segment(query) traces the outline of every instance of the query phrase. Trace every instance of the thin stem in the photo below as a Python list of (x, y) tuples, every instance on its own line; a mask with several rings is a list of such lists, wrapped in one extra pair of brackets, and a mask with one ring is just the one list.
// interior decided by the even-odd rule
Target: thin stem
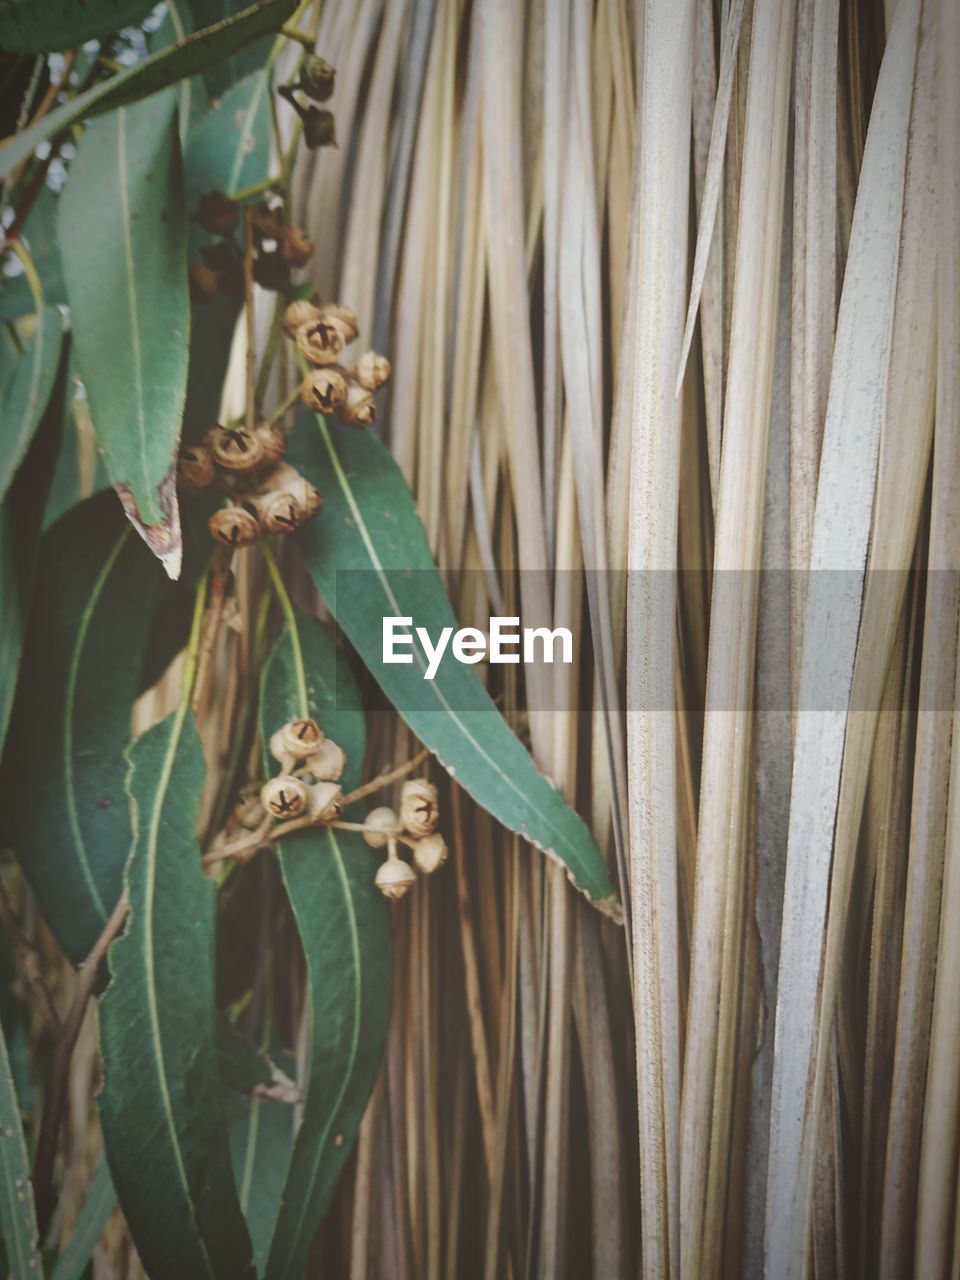
[(18, 235), (12, 235), (7, 242), (7, 246), (17, 257), (23, 266), (25, 274), (38, 314), (44, 304), (44, 296), (42, 284), (31, 255)]
[(274, 425), (296, 404), (300, 397), (300, 388), (298, 385), (274, 411), (268, 421), (267, 425)]
[(125, 890), (80, 970), (76, 991), (67, 1017), (63, 1024), (54, 1049), (51, 1073), (43, 1110), (32, 1177), (39, 1235), (42, 1239), (48, 1227), (54, 1206), (53, 1183), (53, 1170), (59, 1134), (67, 1099), (70, 1064), (73, 1050), (83, 1022), (87, 1006), (97, 981), (102, 963), (111, 944), (123, 927), (129, 911)]
[(424, 748), (407, 762), (387, 773), (380, 775), (346, 795), (342, 798), (341, 805), (345, 808), (373, 793), (386, 787), (401, 779), (417, 768), (430, 754), (429, 748)]
[(283, 179), (279, 176), (264, 179), (248, 186), (229, 193), (229, 198), (237, 202), (242, 202), (257, 196), (279, 188)]
[(255, 398), (256, 362), (254, 301), (253, 288), (253, 261), (254, 245), (252, 219), (250, 209), (244, 209), (245, 250), (244, 257), (244, 286), (247, 347), (246, 354), (246, 392), (245, 405), (246, 427), (252, 432), (255, 425)]

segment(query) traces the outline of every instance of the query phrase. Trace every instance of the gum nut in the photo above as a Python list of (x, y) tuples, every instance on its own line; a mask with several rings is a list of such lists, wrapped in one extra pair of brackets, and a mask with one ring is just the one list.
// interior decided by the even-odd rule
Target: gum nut
[(323, 732), (313, 718), (302, 718), (291, 721), (282, 728), (284, 746), (287, 753), (299, 761), (304, 761), (317, 751), (324, 738)]
[(311, 816), (319, 820), (333, 820), (340, 816), (340, 802), (342, 798), (342, 788), (333, 781), (319, 781), (310, 788), (310, 810)]
[(391, 369), (389, 361), (383, 356), (373, 351), (368, 351), (359, 357), (355, 365), (354, 374), (357, 382), (367, 390), (374, 392), (386, 383), (390, 379)]
[(390, 858), (378, 868), (375, 879), (376, 887), (387, 897), (393, 901), (402, 898), (416, 882), (416, 874), (408, 864), (398, 858)]
[(296, 495), (283, 490), (259, 496), (255, 499), (257, 514), (262, 528), (271, 534), (285, 534), (295, 531), (300, 525), (306, 513)]
[(289, 304), (284, 312), (282, 320), (282, 326), (285, 333), (292, 338), (303, 325), (320, 318), (321, 312), (317, 306), (306, 300), (295, 300)]
[(344, 403), (346, 399), (348, 386), (347, 380), (342, 370), (335, 366), (311, 370), (304, 378), (301, 388), (301, 401), (312, 411), (325, 414), (335, 413)]
[(235, 815), (240, 825), (246, 829), (256, 829), (264, 821), (265, 811), (260, 798), (259, 788), (244, 788), (235, 808)]
[(212, 447), (214, 460), (220, 467), (230, 471), (249, 471), (263, 464), (263, 445), (255, 433), (248, 432), (245, 428), (220, 428), (213, 434)]
[(424, 837), (415, 844), (413, 853), (415, 864), (420, 871), (428, 875), (436, 871), (446, 862), (448, 855), (447, 847), (441, 835), (435, 833)]
[(307, 96), (317, 102), (327, 101), (333, 94), (336, 73), (334, 68), (322, 58), (314, 54), (308, 54), (301, 67), (299, 81), (300, 87)]
[(340, 321), (325, 315), (300, 326), (296, 332), (295, 338), (298, 350), (308, 362), (314, 365), (321, 366), (337, 363), (347, 342), (346, 331)]
[(233, 232), (239, 218), (239, 207), (235, 201), (218, 191), (210, 191), (201, 196), (194, 218), (195, 222), (204, 230), (213, 235), (227, 237)]
[(211, 455), (208, 449), (203, 446), (182, 446), (179, 453), (177, 467), (178, 481), (183, 489), (194, 492), (203, 491), (215, 482), (216, 473)]
[(286, 442), (284, 433), (274, 425), (263, 423), (255, 428), (254, 433), (262, 448), (262, 460), (264, 464), (271, 465), (280, 461), (285, 457)]
[(400, 820), (404, 829), (416, 837), (431, 835), (436, 828), (439, 816), (436, 787), (423, 779), (416, 779), (404, 783), (401, 793)]
[(322, 316), (336, 320), (344, 328), (347, 344), (351, 343), (357, 338), (359, 333), (358, 320), (355, 312), (350, 308), (339, 303), (329, 303), (322, 305), (319, 309)]
[(326, 738), (316, 753), (308, 758), (305, 766), (317, 781), (336, 782), (341, 778), (346, 764), (346, 755), (342, 748), (330, 739)]
[(269, 742), (269, 750), (274, 759), (283, 764), (291, 758), (290, 753), (286, 746), (286, 741), (285, 728), (280, 728), (271, 735)]
[(266, 811), (275, 819), (282, 820), (295, 818), (307, 810), (310, 802), (310, 793), (306, 784), (298, 778), (291, 775), (281, 774), (267, 781), (261, 791), (261, 801)]
[(363, 836), (368, 845), (373, 848), (381, 848), (387, 845), (389, 837), (396, 834), (399, 829), (399, 823), (396, 813), (390, 807), (382, 806), (371, 811), (364, 820), (363, 826), (374, 829), (364, 831)]
[(303, 229), (288, 226), (280, 239), (280, 253), (284, 260), (293, 266), (304, 266), (314, 252), (314, 242)]
[(306, 518), (311, 518), (321, 510), (323, 501), (320, 491), (302, 477), (302, 488), (297, 492)]
[(372, 393), (355, 382), (351, 382), (348, 386), (345, 401), (336, 414), (340, 420), (352, 426), (359, 428), (364, 428), (372, 425), (376, 420), (377, 415)]
[(232, 505), (221, 508), (212, 514), (208, 522), (208, 527), (211, 534), (221, 544), (231, 548), (238, 548), (250, 545), (258, 539), (260, 534), (260, 527), (257, 519), (242, 507)]
[(326, 109), (315, 107), (309, 107), (303, 115), (303, 137), (305, 144), (310, 151), (322, 147), (333, 147), (337, 146), (335, 120), (333, 113)]

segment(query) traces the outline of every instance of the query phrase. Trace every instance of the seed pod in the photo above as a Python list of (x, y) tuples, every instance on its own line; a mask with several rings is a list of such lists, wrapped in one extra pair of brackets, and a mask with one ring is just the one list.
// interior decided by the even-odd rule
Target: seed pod
[(447, 847), (442, 837), (438, 832), (424, 837), (415, 844), (413, 852), (414, 861), (418, 869), (426, 875), (432, 874), (446, 862), (448, 855)]
[(375, 878), (376, 887), (387, 897), (392, 900), (397, 900), (403, 897), (416, 882), (416, 874), (408, 864), (397, 857), (391, 857), (378, 868)]
[(285, 820), (299, 816), (307, 811), (310, 803), (310, 790), (301, 779), (289, 774), (281, 774), (265, 782), (260, 794), (263, 807), (274, 819)]
[(253, 273), (255, 282), (262, 288), (270, 291), (281, 292), (288, 287), (290, 279), (290, 272), (289, 265), (280, 251), (267, 253), (261, 252), (255, 260)]
[(284, 493), (293, 498), (303, 519), (310, 518), (320, 510), (322, 505), (322, 497), (318, 490), (289, 463), (283, 462), (273, 468), (262, 480), (257, 494), (252, 495), (251, 501), (255, 503), (270, 493)]
[(299, 87), (313, 101), (321, 103), (329, 100), (334, 90), (336, 71), (324, 59), (314, 54), (308, 54), (300, 68)]
[(317, 306), (306, 300), (295, 300), (289, 304), (284, 312), (282, 320), (282, 328), (287, 335), (293, 337), (302, 325), (320, 318), (322, 313)]
[(284, 459), (286, 448), (286, 441), (284, 433), (273, 424), (263, 423), (256, 427), (254, 433), (262, 448), (262, 460), (264, 465), (272, 465)]
[(259, 827), (265, 818), (265, 811), (260, 798), (260, 789), (254, 785), (245, 787), (241, 792), (234, 810), (234, 815), (241, 826), (246, 829), (253, 830)]
[(307, 759), (306, 768), (318, 782), (338, 782), (342, 776), (346, 763), (346, 754), (343, 749), (329, 738), (325, 738), (317, 752)]
[(256, 518), (242, 507), (229, 505), (213, 513), (208, 522), (208, 527), (211, 534), (221, 544), (233, 548), (238, 548), (249, 545), (256, 541), (260, 534), (260, 527)]
[(285, 223), (282, 207), (271, 208), (267, 202), (261, 202), (249, 210), (251, 226), (258, 244), (265, 240), (274, 240), (279, 241), (284, 231)]
[(303, 229), (292, 227), (287, 227), (280, 240), (280, 254), (288, 264), (299, 267), (304, 265), (310, 258), (315, 250), (314, 242)]
[(371, 426), (376, 420), (376, 406), (373, 399), (372, 393), (355, 382), (349, 382), (345, 402), (338, 408), (337, 415), (339, 420), (357, 428), (365, 428)]
[(201, 303), (209, 301), (218, 294), (218, 274), (205, 264), (193, 264), (188, 267), (188, 276), (189, 290), (191, 301)]
[(389, 380), (391, 373), (391, 367), (389, 361), (383, 356), (373, 351), (368, 351), (359, 358), (354, 369), (354, 376), (359, 385), (373, 393)]
[(193, 219), (202, 229), (213, 235), (226, 238), (231, 235), (239, 219), (239, 208), (236, 202), (219, 191), (211, 191), (204, 194), (201, 198)]
[(304, 378), (301, 389), (301, 399), (304, 405), (314, 412), (326, 414), (334, 413), (344, 404), (347, 394), (348, 380), (339, 366), (332, 365), (324, 368), (311, 370)]
[(335, 122), (334, 115), (328, 110), (312, 106), (302, 113), (303, 125), (303, 139), (308, 149), (313, 150), (323, 147), (337, 147)]
[(310, 788), (310, 813), (312, 817), (320, 821), (330, 821), (339, 818), (341, 810), (342, 788), (333, 781), (321, 780)]
[(189, 492), (200, 492), (211, 486), (216, 481), (216, 473), (210, 451), (202, 446), (182, 446), (179, 452), (177, 467), (178, 482), (182, 489)]
[(283, 490), (254, 495), (245, 500), (245, 504), (255, 515), (264, 531), (273, 534), (287, 534), (297, 530), (305, 517), (305, 513), (299, 500), (295, 495)]
[(282, 736), (281, 741), (287, 753), (299, 761), (305, 761), (318, 750), (325, 737), (321, 729), (313, 718), (302, 718), (291, 721), (280, 729)]
[(365, 830), (363, 834), (365, 842), (372, 848), (381, 848), (387, 845), (389, 838), (396, 835), (399, 830), (399, 821), (393, 809), (382, 805), (368, 813), (362, 825), (373, 830)]
[(359, 334), (358, 320), (355, 312), (350, 308), (338, 303), (328, 303), (319, 308), (322, 317), (335, 320), (341, 325), (346, 335), (347, 344), (355, 341)]
[(401, 790), (400, 818), (403, 828), (416, 838), (433, 834), (438, 822), (439, 814), (436, 787), (424, 779), (416, 779), (405, 782)]
[(283, 772), (288, 772), (296, 765), (296, 759), (288, 750), (284, 726), (272, 734), (269, 741), (269, 750), (274, 759), (281, 764)]
[(329, 365), (336, 364), (348, 340), (344, 326), (336, 319), (323, 316), (303, 325), (296, 331), (296, 342), (298, 349), (307, 361), (315, 365)]
[(225, 428), (221, 427), (212, 433), (211, 446), (214, 460), (220, 467), (232, 472), (247, 472), (255, 469), (263, 464), (263, 444), (256, 434), (249, 432), (244, 428)]

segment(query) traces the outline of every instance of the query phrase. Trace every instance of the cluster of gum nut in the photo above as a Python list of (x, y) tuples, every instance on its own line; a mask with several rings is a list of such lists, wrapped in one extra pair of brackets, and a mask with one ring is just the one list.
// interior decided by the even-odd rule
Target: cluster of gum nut
[[(262, 422), (251, 431), (241, 426), (213, 426), (199, 445), (182, 448), (178, 460), (178, 481), (184, 491), (196, 493), (215, 487), (228, 495), (228, 502), (209, 517), (209, 530), (215, 541), (234, 549), (254, 544), (263, 533), (287, 535), (321, 510), (322, 494), (285, 460), (286, 442), (284, 431), (274, 422)], [(347, 345), (358, 337), (356, 317), (349, 309), (334, 303), (323, 307), (301, 300), (289, 305), (283, 317), (283, 329), (313, 366), (304, 379), (300, 392), (303, 403), (315, 412), (334, 414), (342, 421), (356, 427), (367, 427), (377, 418), (372, 394), (390, 378), (389, 361), (374, 352), (366, 352), (351, 370), (337, 363)]]
[[(264, 783), (259, 798), (263, 811), (277, 822), (306, 817), (319, 824), (340, 819), (343, 796), (339, 782), (346, 763), (346, 753), (310, 718), (301, 718), (285, 724), (270, 737), (270, 753), (279, 764), (281, 772)], [(416, 869), (428, 876), (447, 861), (447, 846), (437, 830), (439, 811), (436, 788), (425, 779), (412, 779), (402, 785), (399, 812), (385, 806), (373, 809), (362, 822), (364, 840), (373, 848), (387, 848), (387, 858), (378, 869), (374, 883), (387, 898), (400, 899), (417, 881), (414, 869), (398, 855), (399, 843), (411, 848)]]

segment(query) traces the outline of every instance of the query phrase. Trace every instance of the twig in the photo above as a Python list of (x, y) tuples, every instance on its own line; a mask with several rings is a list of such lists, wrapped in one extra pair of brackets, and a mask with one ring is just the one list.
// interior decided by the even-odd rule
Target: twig
[(429, 756), (430, 752), (428, 748), (424, 748), (404, 764), (389, 772), (380, 775), (343, 797), (341, 804), (345, 809), (357, 801), (388, 786), (404, 777), (415, 769)]
[(48, 1226), (55, 1202), (53, 1191), (53, 1170), (59, 1134), (67, 1098), (71, 1057), (82, 1025), (88, 1003), (97, 981), (102, 963), (111, 944), (124, 925), (130, 908), (124, 892), (79, 972), (77, 986), (70, 1009), (57, 1037), (38, 1138), (32, 1178), (35, 1199), (39, 1235), (42, 1240)]
[(22, 972), (43, 1021), (49, 1032), (56, 1038), (60, 1033), (61, 1027), (60, 1020), (54, 1008), (50, 994), (41, 976), (38, 956), (35, 948), (23, 932), (3, 884), (0, 879), (0, 918), (15, 951)]
[(274, 411), (268, 421), (268, 425), (274, 425), (296, 404), (300, 397), (300, 386), (298, 384)]
[(246, 355), (246, 393), (245, 406), (246, 428), (252, 432), (255, 425), (255, 399), (256, 365), (254, 303), (253, 288), (253, 255), (254, 247), (251, 211), (245, 208), (244, 215), (245, 249), (244, 258), (244, 285), (247, 346)]
[[(278, 839), (295, 832), (313, 827), (332, 827), (345, 830), (362, 831), (368, 829), (361, 823), (350, 823), (335, 819), (324, 819), (308, 815), (274, 825), (268, 818), (251, 834), (231, 844), (213, 849), (201, 857), (202, 865), (209, 866), (226, 861), (246, 861), (261, 848), (271, 845)], [(344, 809), (359, 800), (393, 783), (416, 769), (430, 753), (426, 747), (403, 765), (379, 776), (341, 798), (340, 807)], [(400, 839), (412, 844), (400, 835)]]

